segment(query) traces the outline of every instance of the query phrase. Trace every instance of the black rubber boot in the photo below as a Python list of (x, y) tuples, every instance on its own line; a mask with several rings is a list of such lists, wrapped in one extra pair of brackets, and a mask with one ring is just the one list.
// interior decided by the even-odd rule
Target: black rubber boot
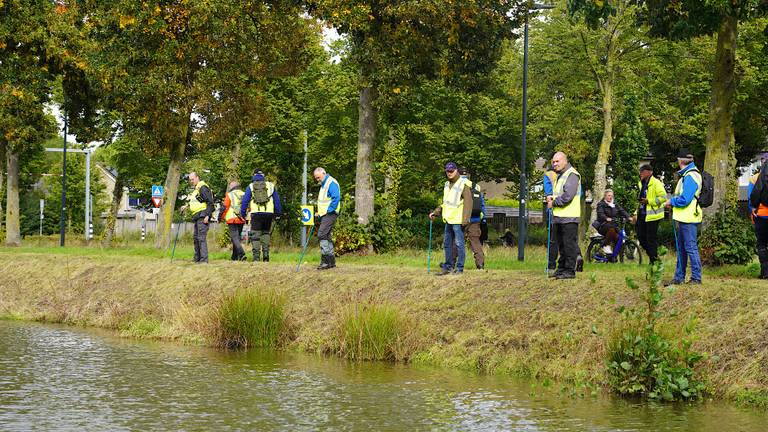
[(759, 278), (762, 279), (768, 279), (768, 249), (758, 249), (758, 255), (760, 263), (761, 268), (761, 272)]
[(321, 255), (321, 263), (317, 268), (317, 270), (326, 270), (331, 268), (330, 263), (329, 257), (326, 255)]
[(336, 266), (336, 264), (335, 255), (330, 255), (328, 256), (329, 264), (329, 268), (335, 268)]
[(263, 256), (263, 260), (261, 261), (265, 262), (269, 262), (269, 256), (266, 252)]

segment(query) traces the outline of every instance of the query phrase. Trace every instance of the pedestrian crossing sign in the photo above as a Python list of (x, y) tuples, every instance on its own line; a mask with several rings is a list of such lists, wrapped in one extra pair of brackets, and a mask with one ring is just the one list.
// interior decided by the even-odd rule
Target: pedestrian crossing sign
[(163, 196), (163, 186), (157, 185), (153, 185), (152, 188), (152, 197), (162, 198)]
[(303, 205), (301, 208), (301, 220), (302, 224), (306, 226), (310, 226), (314, 225), (314, 207), (310, 205)]

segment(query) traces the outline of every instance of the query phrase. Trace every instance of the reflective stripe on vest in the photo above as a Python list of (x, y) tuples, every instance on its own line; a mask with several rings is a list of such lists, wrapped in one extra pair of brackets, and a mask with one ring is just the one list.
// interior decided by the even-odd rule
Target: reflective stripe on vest
[(450, 224), (462, 224), (463, 220), (464, 201), (463, 200), (463, 190), (468, 181), (467, 179), (459, 178), (452, 186), (449, 181), (445, 181), (442, 206), (442, 217), (445, 223)]
[(207, 203), (199, 201), (200, 195), (200, 191), (203, 186), (209, 186), (203, 181), (199, 181), (196, 186), (194, 191), (191, 195), (189, 199), (189, 208), (193, 216), (207, 209)]
[(249, 209), (250, 213), (274, 213), (274, 205), (273, 196), (275, 185), (269, 181), (265, 181), (265, 185), (267, 190), (268, 199), (267, 203), (263, 205), (259, 205), (254, 202), (253, 198), (254, 196), (253, 183), (250, 184), (249, 187), (251, 194), (251, 198), (250, 205)]
[(239, 210), (241, 206), (243, 195), (244, 197), (244, 192), (239, 189), (235, 189), (228, 193), (228, 196), (230, 200), (230, 204), (229, 208), (224, 217), (225, 221), (232, 219), (239, 215)]
[[(666, 200), (666, 192), (664, 189), (663, 183), (658, 179), (652, 176), (650, 176), (646, 196), (647, 201), (646, 208), (646, 214), (645, 221), (650, 222), (663, 219), (665, 211), (663, 204)], [(642, 188), (642, 183), (638, 181), (638, 186), (641, 191)]]
[[(317, 204), (318, 208), (317, 213), (318, 216), (323, 216), (327, 214), (330, 206), (332, 202), (332, 198), (328, 196), (329, 189), (331, 184), (334, 183), (338, 186), (338, 182), (334, 178), (329, 175), (327, 175), (326, 179), (319, 191)], [(341, 203), (340, 202), (335, 211), (336, 213), (340, 212)], [(340, 192), (340, 186), (339, 189)]]
[(553, 214), (555, 217), (566, 218), (581, 218), (581, 194), (582, 192), (580, 180), (580, 174), (572, 167), (571, 167), (558, 177), (554, 187), (553, 193), (555, 198), (556, 199), (562, 195), (568, 179), (571, 175), (576, 175), (579, 179), (579, 184), (577, 192), (571, 201), (565, 207), (553, 207)]
[(693, 169), (686, 172), (678, 181), (675, 191), (675, 195), (681, 195), (683, 191), (683, 184), (686, 176), (691, 176), (697, 185), (697, 190), (695, 193), (694, 198), (685, 208), (673, 207), (673, 220), (683, 223), (700, 223), (703, 219), (703, 215), (701, 209), (698, 204), (698, 198), (701, 192), (702, 178), (700, 173), (696, 170)]

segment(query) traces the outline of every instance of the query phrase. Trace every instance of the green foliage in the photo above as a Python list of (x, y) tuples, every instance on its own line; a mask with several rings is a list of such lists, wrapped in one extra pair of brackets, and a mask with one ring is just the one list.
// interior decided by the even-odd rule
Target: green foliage
[(284, 327), (284, 307), (285, 301), (283, 295), (274, 290), (264, 289), (241, 289), (224, 297), (217, 311), (217, 318), (220, 328), (219, 342), (227, 348), (276, 347)]
[(615, 200), (631, 214), (637, 209), (638, 203), (637, 199), (638, 195), (638, 169), (640, 160), (646, 157), (648, 150), (648, 142), (643, 125), (639, 116), (636, 95), (626, 95), (624, 102), (624, 110), (618, 122), (622, 132), (617, 138), (613, 147), (613, 157), (611, 163), (611, 176), (613, 180), (612, 189), (614, 190)]
[(350, 212), (343, 212), (338, 218), (333, 231), (334, 247), (336, 255), (359, 252), (365, 253), (372, 243), (370, 234), (365, 226), (358, 224), (354, 214)]
[[(641, 308), (628, 308), (621, 306), (618, 311), (622, 319), (621, 325), (608, 341), (608, 353), (607, 366), (610, 386), (616, 392), (623, 395), (642, 396), (655, 400), (666, 401), (701, 399), (705, 390), (705, 386), (694, 370), (695, 366), (705, 358), (702, 354), (696, 352), (691, 349), (692, 341), (691, 336), (695, 326), (695, 318), (692, 317), (684, 328), (682, 335), (660, 330), (660, 321), (664, 315), (660, 307), (663, 299), (662, 279), (664, 268), (663, 261), (660, 260), (649, 266), (647, 274), (648, 284), (647, 290), (641, 290), (638, 284), (630, 278), (626, 279), (627, 286), (639, 295), (645, 306)], [(666, 254), (666, 248), (661, 247), (659, 251), (660, 258)]]
[(742, 265), (749, 263), (755, 254), (756, 242), (750, 222), (745, 218), (740, 216), (736, 210), (730, 208), (718, 212), (710, 219), (699, 240), (702, 262), (707, 265), (737, 264)]
[(376, 212), (369, 222), (368, 229), (370, 238), (375, 251), (378, 253), (383, 253), (395, 251), (407, 241), (408, 232), (402, 225), (401, 221), (409, 219), (411, 215), (410, 209), (401, 214), (392, 214), (386, 210)]
[(398, 360), (402, 359), (406, 328), (404, 320), (400, 313), (395, 308), (390, 306), (370, 304), (371, 305), (356, 305), (348, 309), (343, 316), (340, 328), (340, 334), (342, 355), (354, 360)]

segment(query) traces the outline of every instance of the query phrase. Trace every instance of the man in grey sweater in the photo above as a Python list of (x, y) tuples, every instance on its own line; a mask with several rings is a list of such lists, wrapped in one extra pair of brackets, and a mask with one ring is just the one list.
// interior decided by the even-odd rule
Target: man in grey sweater
[(559, 279), (571, 279), (575, 278), (577, 259), (579, 255), (578, 238), (578, 226), (581, 216), (581, 189), (580, 174), (568, 163), (567, 156), (562, 152), (557, 152), (552, 159), (552, 165), (557, 175), (553, 190), (553, 194), (547, 197), (547, 207), (553, 210), (552, 229), (557, 240), (560, 255), (555, 273), (551, 276)]

